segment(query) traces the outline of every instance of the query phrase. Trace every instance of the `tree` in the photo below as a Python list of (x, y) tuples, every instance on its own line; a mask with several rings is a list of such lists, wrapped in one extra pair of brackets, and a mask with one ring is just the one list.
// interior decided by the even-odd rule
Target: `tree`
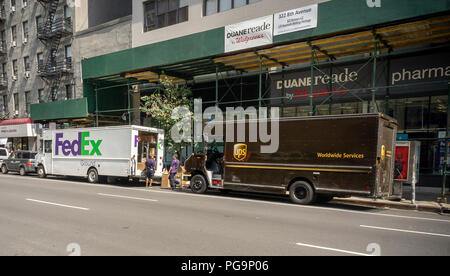
[(173, 150), (178, 152), (188, 144), (185, 143), (175, 143), (170, 135), (170, 131), (172, 128), (179, 120), (172, 119), (172, 112), (175, 108), (183, 106), (188, 108), (192, 113), (193, 107), (191, 98), (192, 94), (191, 90), (185, 85), (179, 85), (173, 82), (168, 77), (163, 77), (160, 79), (161, 87), (155, 90), (151, 95), (142, 97), (141, 100), (144, 102), (140, 109), (152, 118), (159, 122), (162, 128), (165, 132), (166, 142), (168, 150)]

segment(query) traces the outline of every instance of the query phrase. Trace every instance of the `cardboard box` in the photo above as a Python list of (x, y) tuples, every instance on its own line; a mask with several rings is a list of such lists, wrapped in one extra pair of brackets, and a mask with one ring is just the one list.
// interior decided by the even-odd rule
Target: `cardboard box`
[(165, 170), (162, 176), (161, 183), (161, 188), (165, 188), (167, 189), (171, 188), (170, 185), (169, 177), (169, 173), (166, 171)]

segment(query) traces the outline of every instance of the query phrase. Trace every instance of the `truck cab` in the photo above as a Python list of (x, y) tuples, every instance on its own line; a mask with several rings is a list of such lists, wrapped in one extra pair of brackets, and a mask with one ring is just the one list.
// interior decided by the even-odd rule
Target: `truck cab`
[(223, 189), (224, 165), (224, 154), (216, 148), (209, 150), (205, 153), (195, 153), (190, 156), (185, 162), (185, 167), (186, 171), (190, 172), (191, 176), (190, 182), (191, 188), (194, 192), (199, 193), (205, 192), (207, 188), (214, 189)]

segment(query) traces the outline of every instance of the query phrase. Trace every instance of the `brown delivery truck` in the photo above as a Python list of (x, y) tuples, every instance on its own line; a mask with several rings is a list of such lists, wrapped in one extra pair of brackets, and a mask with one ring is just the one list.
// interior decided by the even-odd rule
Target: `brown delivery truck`
[[(284, 195), (288, 194), (293, 202), (300, 204), (309, 204), (316, 201), (328, 201), (335, 197), (342, 197), (354, 195), (381, 198), (390, 197), (393, 183), (394, 149), (397, 130), (397, 121), (383, 114), (358, 114), (354, 115), (322, 116), (298, 118), (282, 118), (279, 122), (279, 147), (277, 152), (269, 154), (260, 153), (261, 142), (224, 143), (224, 153), (214, 152), (193, 154), (185, 163), (185, 168), (190, 175), (190, 187), (194, 193), (203, 193), (210, 189), (216, 189)], [(248, 134), (248, 120), (246, 126)]]

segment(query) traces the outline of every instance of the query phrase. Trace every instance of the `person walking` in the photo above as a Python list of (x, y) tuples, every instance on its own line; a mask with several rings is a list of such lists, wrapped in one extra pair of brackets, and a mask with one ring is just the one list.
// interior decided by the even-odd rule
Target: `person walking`
[(145, 165), (146, 169), (146, 187), (152, 187), (153, 180), (155, 169), (155, 161), (154, 156), (150, 156), (152, 157), (146, 159)]
[(170, 173), (169, 177), (171, 189), (174, 190), (176, 189), (175, 177), (178, 172), (178, 170), (180, 166), (180, 162), (178, 159), (178, 157), (176, 153), (174, 156), (173, 154), (173, 158), (169, 172)]

